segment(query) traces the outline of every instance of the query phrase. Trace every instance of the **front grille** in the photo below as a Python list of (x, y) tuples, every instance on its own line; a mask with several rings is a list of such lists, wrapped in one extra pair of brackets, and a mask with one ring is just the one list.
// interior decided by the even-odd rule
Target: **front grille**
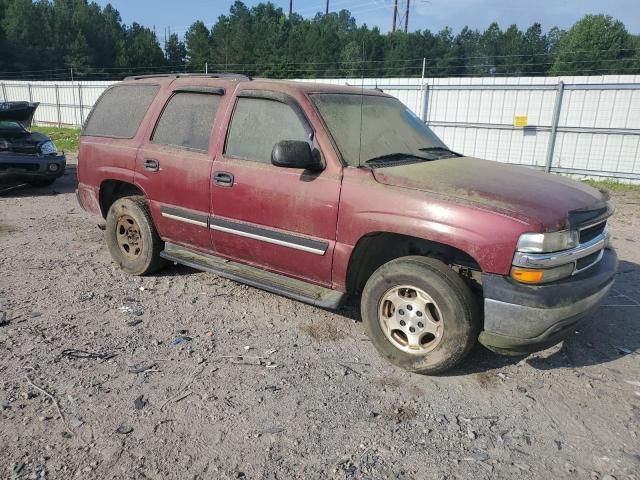
[(598, 251), (579, 259), (576, 262), (576, 271), (579, 271), (588, 267), (595, 263), (598, 259), (601, 254), (601, 251)]
[(25, 171), (34, 172), (39, 170), (39, 164), (35, 163), (18, 163), (0, 162), (0, 171), (17, 170)]
[(36, 146), (25, 144), (27, 145), (17, 145), (13, 144), (10, 150), (10, 151), (14, 153), (23, 154), (38, 154), (38, 149)]
[(582, 244), (586, 243), (592, 240), (601, 234), (604, 230), (606, 226), (606, 222), (602, 222), (587, 228), (580, 231), (579, 243)]

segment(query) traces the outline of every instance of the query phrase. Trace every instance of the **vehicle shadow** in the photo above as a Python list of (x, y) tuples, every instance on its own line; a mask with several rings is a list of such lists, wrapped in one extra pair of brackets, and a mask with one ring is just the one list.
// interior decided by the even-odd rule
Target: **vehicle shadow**
[(0, 183), (0, 196), (5, 198), (9, 197), (20, 198), (46, 196), (52, 196), (60, 194), (73, 193), (77, 187), (77, 170), (76, 165), (67, 165), (64, 174), (54, 182), (51, 186), (43, 187), (34, 187), (22, 182), (6, 183)]

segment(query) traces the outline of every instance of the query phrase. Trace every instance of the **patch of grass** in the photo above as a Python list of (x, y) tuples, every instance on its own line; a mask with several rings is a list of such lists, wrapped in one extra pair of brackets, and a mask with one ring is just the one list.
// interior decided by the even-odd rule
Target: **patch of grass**
[(613, 180), (604, 180), (600, 181), (592, 180), (584, 180), (584, 182), (595, 188), (608, 190), (612, 192), (624, 193), (627, 192), (633, 192), (640, 193), (640, 184), (630, 184), (617, 182)]
[(631, 192), (640, 193), (640, 185), (635, 185), (627, 183), (616, 182), (615, 180), (583, 180), (583, 182), (595, 188), (599, 188), (611, 191), (612, 192), (620, 193)]
[(72, 128), (64, 128), (50, 127), (34, 126), (31, 130), (48, 136), (53, 140), (57, 147), (59, 152), (76, 152), (78, 149), (78, 145), (80, 134), (80, 129)]

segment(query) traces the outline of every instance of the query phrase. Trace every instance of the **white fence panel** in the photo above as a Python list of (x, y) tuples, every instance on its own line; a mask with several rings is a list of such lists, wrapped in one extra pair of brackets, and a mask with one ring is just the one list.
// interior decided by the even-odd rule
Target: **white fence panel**
[[(509, 163), (525, 165), (563, 173), (616, 178), (640, 183), (640, 75), (609, 75), (603, 76), (526, 77), (495, 78), (489, 77), (465, 78), (365, 78), (305, 79), (299, 81), (349, 85), (365, 88), (379, 88), (400, 100), (419, 116), (453, 149), (468, 155)], [(0, 79), (0, 100), (25, 100), (41, 103), (34, 119), (37, 124), (82, 125), (99, 96), (112, 82), (31, 82)], [(514, 116), (527, 116), (528, 127), (523, 128), (514, 127)]]

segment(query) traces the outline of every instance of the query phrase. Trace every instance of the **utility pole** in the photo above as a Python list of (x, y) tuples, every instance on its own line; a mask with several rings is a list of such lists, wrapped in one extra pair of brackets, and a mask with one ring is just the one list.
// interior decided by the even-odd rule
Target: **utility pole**
[(393, 19), (393, 23), (392, 32), (395, 32), (396, 30), (396, 23), (398, 11), (398, 0), (394, 0), (394, 6)]
[(289, 17), (290, 19), (292, 15), (293, 1), (294, 0), (289, 0)]
[(326, 0), (326, 6), (325, 15), (328, 15), (329, 11), (329, 4), (330, 0)]
[(406, 0), (405, 22), (404, 31), (406, 34), (408, 31), (408, 25), (410, 9), (410, 0)]

